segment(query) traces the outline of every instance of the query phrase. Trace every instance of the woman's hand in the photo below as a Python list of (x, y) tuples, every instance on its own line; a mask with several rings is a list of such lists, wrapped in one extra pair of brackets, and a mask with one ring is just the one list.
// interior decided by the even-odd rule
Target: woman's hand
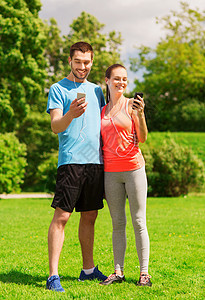
[(139, 98), (135, 99), (133, 98), (131, 99), (132, 101), (132, 114), (134, 115), (138, 115), (136, 116), (140, 117), (144, 115), (144, 110), (145, 104), (143, 98), (138, 95), (137, 97)]
[(147, 128), (146, 123), (144, 112), (145, 103), (142, 97), (138, 96), (138, 100), (133, 98), (129, 100), (129, 113), (133, 120), (135, 125), (135, 128), (139, 142), (143, 143), (146, 141), (148, 132)]

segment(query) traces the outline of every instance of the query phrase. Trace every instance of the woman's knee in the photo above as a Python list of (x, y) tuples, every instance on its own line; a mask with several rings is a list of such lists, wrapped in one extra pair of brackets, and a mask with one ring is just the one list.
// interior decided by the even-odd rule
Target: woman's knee
[(113, 216), (112, 219), (113, 229), (116, 230), (125, 230), (127, 222), (126, 218), (125, 216), (121, 217), (123, 216), (119, 217), (120, 216)]
[(139, 217), (135, 217), (134, 220), (134, 222), (133, 222), (135, 226), (139, 229), (144, 230), (142, 229), (146, 229), (146, 218)]

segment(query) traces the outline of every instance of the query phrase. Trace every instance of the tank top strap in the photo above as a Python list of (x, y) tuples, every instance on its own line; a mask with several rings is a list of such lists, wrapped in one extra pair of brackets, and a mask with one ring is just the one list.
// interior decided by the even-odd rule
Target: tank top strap
[(107, 106), (107, 104), (102, 108), (101, 113), (101, 118), (104, 118), (105, 112), (105, 110)]
[(132, 119), (129, 113), (128, 107), (129, 105), (129, 99), (126, 99), (124, 107), (124, 109), (127, 115), (130, 119)]

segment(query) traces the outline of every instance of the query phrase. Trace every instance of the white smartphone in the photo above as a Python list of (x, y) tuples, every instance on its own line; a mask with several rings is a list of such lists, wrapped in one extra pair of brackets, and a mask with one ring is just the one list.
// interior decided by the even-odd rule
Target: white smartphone
[[(84, 93), (77, 93), (77, 100), (82, 99), (80, 98), (86, 97), (86, 94)], [(85, 102), (85, 101), (84, 100), (84, 102)], [(82, 103), (83, 103), (83, 102), (82, 101)]]

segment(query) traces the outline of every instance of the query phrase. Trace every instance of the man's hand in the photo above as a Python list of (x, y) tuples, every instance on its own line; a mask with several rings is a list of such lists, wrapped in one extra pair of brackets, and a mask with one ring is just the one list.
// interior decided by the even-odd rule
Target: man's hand
[(87, 107), (88, 102), (85, 102), (85, 97), (84, 97), (77, 100), (77, 98), (73, 100), (70, 106), (69, 113), (70, 111), (70, 115), (72, 118), (76, 118), (81, 116), (85, 111)]
[(51, 109), (50, 111), (51, 121), (51, 125), (52, 131), (56, 134), (65, 131), (68, 127), (74, 118), (77, 118), (81, 116), (85, 111), (87, 107), (88, 102), (84, 102), (86, 98), (82, 98), (78, 100), (77, 101), (77, 98), (73, 100), (71, 104), (68, 112), (63, 116), (63, 111), (60, 109)]

